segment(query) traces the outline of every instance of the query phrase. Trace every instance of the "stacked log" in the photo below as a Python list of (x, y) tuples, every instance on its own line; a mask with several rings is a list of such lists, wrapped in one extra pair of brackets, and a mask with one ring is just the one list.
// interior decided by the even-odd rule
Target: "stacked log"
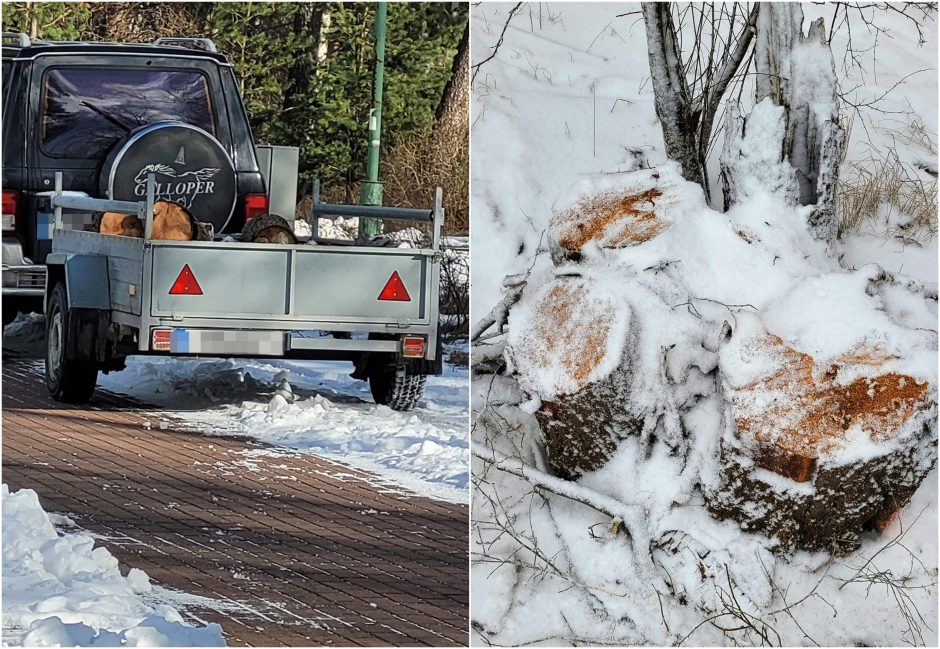
[[(201, 223), (180, 204), (169, 201), (155, 201), (153, 211), (153, 223), (152, 238), (158, 240), (188, 241), (193, 240), (206, 240), (210, 239), (207, 227)], [(106, 212), (96, 216), (94, 227), (99, 233), (140, 238), (144, 237), (144, 227), (137, 215)]]
[(860, 547), (862, 532), (873, 529), (880, 531), (911, 497), (936, 460), (936, 395), (924, 381), (885, 368), (893, 358), (871, 340), (821, 366), (814, 358), (785, 344), (780, 338), (761, 330), (728, 344), (720, 353), (723, 368), (748, 367), (749, 376), (722, 369), (722, 386), (729, 410), (719, 453), (717, 482), (706, 489), (707, 508), (718, 518), (738, 521), (744, 529), (776, 538), (782, 551), (798, 549), (846, 554)]
[(512, 310), (510, 317), (510, 349), (521, 387), (541, 402), (535, 414), (545, 438), (548, 460), (559, 475), (572, 479), (606, 464), (622, 439), (642, 433), (645, 415), (631, 406), (630, 393), (634, 378), (629, 351), (637, 346), (639, 325), (632, 321), (630, 299), (622, 289), (629, 273), (612, 282), (604, 281), (609, 269), (593, 274), (594, 261), (583, 256), (585, 248), (613, 250), (644, 245), (669, 229), (684, 209), (699, 207), (681, 202), (678, 186), (686, 184), (675, 165), (661, 168), (592, 177), (570, 189), (555, 205), (547, 234), (554, 262), (565, 267), (556, 271), (557, 276)]
[(630, 310), (628, 305), (605, 288), (581, 276), (562, 276), (543, 286), (530, 302), (514, 309), (510, 316), (510, 344), (515, 369), (525, 390), (541, 401), (535, 414), (545, 438), (548, 460), (560, 476), (573, 479), (606, 463), (623, 438), (641, 432), (642, 421), (630, 413), (626, 405), (631, 379), (629, 364), (625, 351), (629, 335)]
[(278, 215), (268, 214), (251, 218), (244, 224), (242, 232), (242, 241), (258, 243), (296, 244), (297, 240), (288, 222)]

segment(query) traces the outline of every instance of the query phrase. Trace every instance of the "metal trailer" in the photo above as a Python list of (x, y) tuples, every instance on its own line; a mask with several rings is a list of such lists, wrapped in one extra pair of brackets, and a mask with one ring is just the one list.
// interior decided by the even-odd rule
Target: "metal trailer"
[[(176, 356), (264, 356), (355, 361), (357, 378), (369, 379), (376, 401), (404, 411), (416, 405), (427, 374), (441, 373), (438, 329), (441, 255), (442, 193), (437, 189), (434, 208), (426, 210), (315, 203), (315, 218), (330, 216), (402, 219), (431, 223), (431, 247), (419, 249), (352, 245), (319, 245), (319, 239), (305, 245), (258, 244), (233, 241), (153, 241), (154, 177), (149, 177), (146, 201), (134, 202), (108, 200), (62, 194), (61, 172), (50, 200), (56, 223), (45, 291), (47, 322), (47, 384), (54, 397), (71, 402), (89, 399), (99, 371), (122, 370), (126, 354), (164, 354)], [(102, 211), (136, 214), (144, 225), (143, 239), (61, 228), (63, 210)]]

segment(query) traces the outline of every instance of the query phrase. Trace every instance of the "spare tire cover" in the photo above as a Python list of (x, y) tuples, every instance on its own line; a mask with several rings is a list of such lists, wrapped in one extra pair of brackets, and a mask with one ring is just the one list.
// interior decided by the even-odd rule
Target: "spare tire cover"
[(230, 157), (217, 139), (202, 129), (178, 121), (164, 121), (144, 126), (134, 130), (116, 144), (104, 162), (100, 178), (101, 191), (113, 200), (138, 201), (146, 197), (147, 176), (154, 173), (156, 185), (156, 200), (174, 201), (182, 205), (199, 221), (212, 223), (216, 232), (221, 231), (230, 220), (236, 200), (236, 174)]

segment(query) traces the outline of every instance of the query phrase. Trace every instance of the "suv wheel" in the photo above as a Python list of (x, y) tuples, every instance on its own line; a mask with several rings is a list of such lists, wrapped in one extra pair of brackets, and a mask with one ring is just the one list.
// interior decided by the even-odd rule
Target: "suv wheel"
[(407, 364), (402, 364), (397, 366), (375, 367), (370, 369), (368, 379), (373, 398), (377, 404), (386, 405), (394, 410), (401, 411), (409, 411), (414, 409), (423, 396), (427, 376), (409, 373)]
[(16, 300), (9, 298), (3, 299), (2, 314), (2, 325), (4, 328), (15, 320), (19, 312), (19, 304)]
[(46, 339), (47, 349), (45, 366), (46, 372), (46, 385), (51, 396), (58, 401), (70, 403), (84, 403), (88, 401), (95, 389), (98, 371), (96, 365), (75, 359), (74, 350), (69, 349), (68, 341), (70, 337), (70, 319), (65, 284), (58, 282), (50, 295), (46, 317)]

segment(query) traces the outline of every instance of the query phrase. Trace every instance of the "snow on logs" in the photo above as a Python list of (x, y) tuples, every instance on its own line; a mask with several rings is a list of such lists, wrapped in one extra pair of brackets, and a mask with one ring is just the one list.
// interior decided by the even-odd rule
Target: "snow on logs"
[(869, 529), (883, 530), (900, 507), (905, 506), (936, 460), (936, 391), (927, 382), (894, 370), (898, 360), (879, 343), (869, 338), (833, 358), (821, 360), (797, 350), (764, 329), (756, 315), (740, 315), (738, 328), (720, 353), (722, 388), (729, 412), (720, 445), (718, 475), (706, 491), (707, 508), (717, 517), (737, 520), (744, 529), (777, 538), (782, 549), (824, 550), (843, 555), (858, 548), (862, 531)]
[[(568, 191), (556, 204), (548, 229), (555, 273), (539, 282), (533, 277), (509, 315), (507, 357), (541, 427), (550, 464), (561, 476), (572, 479), (605, 465), (629, 435), (651, 436), (682, 462), (700, 462), (699, 476), (707, 507), (715, 518), (736, 520), (744, 529), (777, 539), (779, 550), (824, 550), (840, 554), (857, 549), (864, 529), (882, 530), (906, 503), (936, 462), (936, 295), (919, 294), (874, 266), (846, 272), (806, 232), (800, 209), (788, 206), (789, 181), (777, 186), (765, 177), (739, 185), (755, 207), (722, 216), (710, 211), (670, 164), (658, 169), (592, 177)], [(697, 399), (720, 399), (721, 423), (684, 418)], [(760, 282), (743, 281), (739, 274), (745, 266), (770, 279)], [(754, 208), (768, 226), (755, 235)], [(767, 105), (768, 126), (778, 124)], [(703, 269), (711, 273), (708, 282), (701, 281)], [(770, 201), (759, 192), (775, 190)], [(688, 244), (705, 240), (712, 246)]]
[(625, 409), (626, 396), (630, 383), (629, 363), (625, 355), (631, 316), (629, 306), (609, 285), (576, 275), (556, 277), (521, 301), (510, 311), (509, 340), (513, 363), (523, 389), (541, 400), (535, 415), (545, 436), (548, 460), (560, 475), (573, 479), (582, 473), (603, 466), (625, 435), (638, 433), (642, 423)]
[(671, 225), (670, 208), (679, 202), (674, 190), (678, 182), (684, 182), (672, 166), (661, 169), (646, 170), (591, 178), (573, 187), (570, 193), (556, 203), (549, 225), (549, 243), (553, 260), (557, 265), (566, 261), (580, 261), (583, 247), (589, 244), (605, 248), (620, 248), (638, 245), (651, 240)]

